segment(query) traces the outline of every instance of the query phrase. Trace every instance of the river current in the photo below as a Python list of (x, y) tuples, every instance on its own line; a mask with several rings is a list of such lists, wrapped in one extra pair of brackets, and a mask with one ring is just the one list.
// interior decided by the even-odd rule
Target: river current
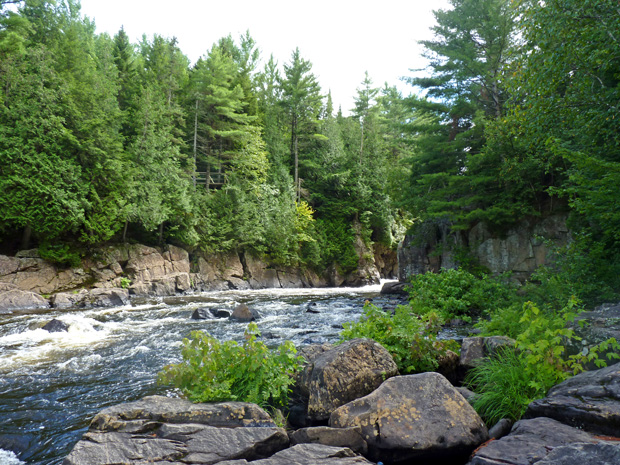
[[(192, 313), (198, 308), (231, 309), (242, 302), (259, 312), (258, 327), (266, 344), (275, 346), (286, 340), (292, 340), (298, 348), (304, 344), (336, 341), (343, 323), (359, 319), (365, 300), (372, 299), (378, 305), (393, 307), (397, 302), (379, 294), (380, 285), (360, 288), (302, 289), (279, 289), (213, 292), (180, 297), (136, 300), (124, 307), (15, 313), (0, 316), (0, 465), (46, 465), (59, 464), (86, 430), (92, 417), (103, 408), (154, 394), (170, 394), (166, 388), (156, 384), (156, 374), (165, 365), (180, 361), (180, 342), (193, 330), (203, 330), (222, 340), (241, 340), (247, 324), (221, 319), (191, 320)], [(40, 328), (54, 317), (69, 325), (69, 332), (50, 333)]]

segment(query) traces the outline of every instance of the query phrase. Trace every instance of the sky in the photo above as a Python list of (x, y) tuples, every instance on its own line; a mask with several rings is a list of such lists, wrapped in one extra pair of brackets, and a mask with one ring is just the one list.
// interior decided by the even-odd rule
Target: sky
[(341, 0), (174, 0), (81, 0), (82, 13), (95, 21), (98, 33), (106, 32), (113, 36), (123, 26), (131, 41), (136, 42), (145, 34), (149, 37), (158, 34), (169, 38), (176, 37), (181, 50), (193, 62), (206, 53), (219, 38), (229, 35), (236, 39), (248, 29), (257, 44), (264, 62), (272, 53), (280, 65), (289, 62), (294, 47), (299, 47), (302, 58), (310, 61), (324, 94), (331, 90), (336, 109), (340, 105), (345, 115), (354, 107), (353, 99), (367, 71), (375, 86), (396, 85), (405, 96), (414, 90), (399, 78), (413, 74), (408, 70), (423, 68), (422, 48), (417, 41), (432, 38), (431, 28), (435, 22), (431, 11), (448, 7), (448, 0), (384, 0), (380, 2)]

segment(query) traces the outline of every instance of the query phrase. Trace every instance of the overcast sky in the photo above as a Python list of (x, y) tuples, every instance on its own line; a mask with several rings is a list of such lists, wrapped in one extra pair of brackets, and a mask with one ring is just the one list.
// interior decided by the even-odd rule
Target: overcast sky
[(144, 33), (151, 37), (156, 33), (166, 37), (176, 37), (182, 51), (194, 62), (208, 51), (213, 43), (221, 37), (231, 34), (236, 39), (248, 29), (256, 41), (264, 61), (272, 54), (280, 64), (288, 62), (295, 47), (299, 47), (302, 57), (313, 63), (313, 71), (318, 78), (324, 93), (331, 89), (335, 106), (341, 105), (345, 113), (353, 107), (353, 97), (367, 70), (376, 87), (382, 87), (385, 82), (391, 85), (398, 85), (404, 95), (412, 91), (407, 85), (399, 81), (400, 77), (410, 75), (409, 69), (424, 67), (424, 62), (420, 55), (422, 50), (416, 41), (432, 37), (429, 29), (434, 23), (433, 10), (447, 7), (449, 0), (384, 0), (380, 2), (341, 0), (217, 0), (165, 0), (81, 0), (83, 14), (95, 20), (98, 32), (107, 32), (112, 36), (123, 26), (132, 41), (137, 42)]

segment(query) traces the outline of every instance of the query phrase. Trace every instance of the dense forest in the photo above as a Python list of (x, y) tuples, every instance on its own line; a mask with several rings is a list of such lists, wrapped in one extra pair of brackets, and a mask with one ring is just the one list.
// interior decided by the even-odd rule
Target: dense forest
[(336, 262), (345, 272), (358, 266), (352, 239), (356, 233), (368, 241), (394, 247), (403, 233), (439, 223), (465, 230), (482, 221), (499, 232), (527, 217), (541, 217), (560, 210), (569, 213), (573, 241), (557, 263), (572, 282), (581, 283), (584, 297), (613, 295), (619, 287), (620, 241), (620, 16), (616, 0), (451, 0), (452, 9), (435, 11), (434, 39), (424, 42), (429, 68), (410, 72), (411, 95), (402, 95), (394, 85), (376, 86), (369, 75), (361, 76), (351, 115), (345, 117), (318, 83), (310, 62), (295, 48), (286, 64), (264, 56), (250, 34), (221, 38), (193, 65), (171, 37), (145, 37), (134, 45), (122, 29), (113, 37), (97, 33), (94, 22), (81, 14), (76, 0), (0, 0), (0, 238), (5, 252), (37, 244), (43, 255), (70, 262), (72, 255), (109, 241), (167, 242), (211, 252), (245, 249), (280, 264), (321, 268)]

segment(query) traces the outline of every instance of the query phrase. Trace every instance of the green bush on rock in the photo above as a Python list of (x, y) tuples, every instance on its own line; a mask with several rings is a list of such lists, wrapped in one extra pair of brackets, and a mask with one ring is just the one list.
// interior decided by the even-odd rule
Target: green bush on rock
[(620, 345), (612, 338), (575, 355), (568, 355), (566, 348), (571, 342), (580, 340), (569, 326), (577, 315), (575, 311), (579, 308), (577, 299), (572, 298), (562, 310), (555, 312), (541, 310), (536, 304), (529, 302), (523, 304), (521, 317), (516, 324), (514, 306), (495, 314), (496, 319), (499, 315), (510, 315), (512, 329), (520, 327), (520, 333), (511, 335), (516, 338), (516, 349), (508, 348), (473, 368), (468, 375), (466, 382), (476, 393), (473, 402), (473, 406), (489, 425), (503, 418), (517, 420), (523, 415), (529, 403), (536, 399), (544, 397), (550, 388), (568, 378), (585, 370), (588, 364), (593, 364), (600, 368), (607, 365), (600, 354), (605, 354), (608, 358), (619, 358)]
[(250, 323), (245, 333), (245, 339), (242, 344), (232, 341), (221, 342), (206, 333), (199, 331), (193, 331), (188, 339), (183, 340), (182, 354), (183, 362), (167, 366), (158, 374), (158, 383), (163, 384), (172, 384), (193, 402), (245, 401), (257, 404), (263, 407), (279, 407), (287, 404), (290, 387), (293, 383), (293, 374), (299, 370), (303, 359), (296, 355), (296, 350), (292, 342), (287, 341), (275, 349), (270, 349), (262, 342), (256, 339), (261, 335), (256, 324)]
[(398, 306), (393, 314), (384, 311), (367, 301), (360, 321), (345, 323), (343, 331), (339, 334), (341, 341), (357, 338), (370, 338), (379, 343), (390, 352), (401, 373), (411, 373), (429, 371), (434, 371), (438, 366), (438, 359), (446, 355), (447, 350), (458, 351), (458, 344), (452, 340), (438, 340), (437, 336), (442, 322), (434, 311), (421, 316), (415, 314), (409, 306)]
[(437, 273), (428, 273), (412, 276), (408, 290), (410, 297), (410, 304), (415, 312), (421, 314), (436, 312), (446, 319), (457, 317), (467, 320), (487, 312), (493, 308), (504, 306), (509, 303), (514, 294), (511, 288), (497, 279), (486, 275), (480, 278), (463, 269), (447, 269)]

